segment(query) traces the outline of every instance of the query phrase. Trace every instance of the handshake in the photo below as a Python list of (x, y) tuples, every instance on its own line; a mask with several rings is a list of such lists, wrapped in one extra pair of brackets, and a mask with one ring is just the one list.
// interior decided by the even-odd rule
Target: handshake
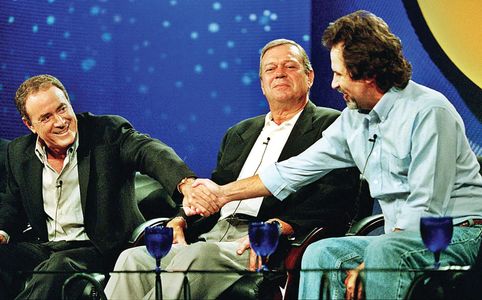
[(209, 216), (217, 212), (227, 203), (231, 201), (238, 200), (248, 199), (256, 197), (267, 196), (271, 195), (271, 193), (262, 182), (258, 175), (254, 175), (254, 176), (229, 183), (221, 186), (208, 179), (191, 179), (190, 182), (182, 185), (182, 194), (184, 195), (183, 204), (183, 208), (187, 216), (199, 214), (203, 216)]
[(222, 207), (222, 206), (228, 202), (224, 196), (223, 186), (221, 186), (208, 179), (196, 179), (189, 184), (185, 184), (183, 187), (182, 192), (184, 196), (183, 201), (183, 208), (186, 215), (189, 216), (198, 214), (204, 216), (209, 216), (219, 211)]

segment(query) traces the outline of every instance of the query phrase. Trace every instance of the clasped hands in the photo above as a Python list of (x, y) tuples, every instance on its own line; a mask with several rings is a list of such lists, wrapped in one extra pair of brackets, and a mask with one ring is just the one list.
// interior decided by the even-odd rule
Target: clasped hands
[(198, 214), (207, 217), (219, 211), (223, 205), (227, 203), (222, 186), (219, 185), (208, 179), (195, 179), (192, 184), (182, 190), (184, 196), (183, 203), (183, 208), (186, 215), (189, 216)]

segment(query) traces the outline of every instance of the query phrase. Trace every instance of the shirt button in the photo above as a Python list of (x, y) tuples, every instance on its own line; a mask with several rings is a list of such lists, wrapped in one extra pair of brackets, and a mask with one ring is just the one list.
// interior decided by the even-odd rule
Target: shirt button
[(374, 184), (378, 184), (378, 180), (374, 180)]

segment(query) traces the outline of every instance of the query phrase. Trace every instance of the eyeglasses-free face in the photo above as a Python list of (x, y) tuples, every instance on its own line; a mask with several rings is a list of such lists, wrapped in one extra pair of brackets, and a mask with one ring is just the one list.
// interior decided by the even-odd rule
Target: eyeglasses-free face
[(52, 86), (47, 89), (38, 91), (37, 93), (29, 95), (26, 101), (26, 111), (31, 121), (23, 120), (25, 125), (42, 140), (49, 149), (57, 153), (63, 153), (74, 143), (77, 132), (77, 120), (74, 112), (69, 102), (61, 90), (54, 86)]
[(293, 104), (299, 101), (305, 101), (314, 78), (314, 72), (306, 72), (302, 60), (302, 56), (298, 49), (294, 45), (284, 44), (273, 47), (267, 50), (264, 55), (261, 62), (261, 87), (264, 94), (269, 102), (274, 101), (282, 103), (289, 103)]
[(47, 114), (41, 116), (37, 121), (31, 121), (32, 124), (38, 124), (42, 125), (47, 126), (53, 123), (54, 122), (59, 121), (56, 119), (60, 119), (60, 121), (64, 121), (64, 117), (65, 119), (67, 112), (68, 114), (68, 106), (65, 104), (61, 104), (54, 113), (45, 113)]

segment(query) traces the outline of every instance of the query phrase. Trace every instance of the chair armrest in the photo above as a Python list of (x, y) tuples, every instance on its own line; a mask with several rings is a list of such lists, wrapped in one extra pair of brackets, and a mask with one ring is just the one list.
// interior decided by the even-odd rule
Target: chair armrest
[(384, 221), (383, 214), (377, 214), (367, 217), (366, 217), (354, 223), (347, 233), (346, 234), (347, 236), (360, 235), (364, 236), (365, 235), (376, 229), (384, 226)]
[(284, 299), (296, 299), (298, 295), (298, 288), (300, 276), (299, 270), (301, 269), (301, 263), (302, 257), (307, 247), (311, 244), (319, 240), (324, 238), (336, 236), (333, 230), (330, 230), (324, 227), (318, 227), (304, 235), (296, 237), (295, 239), (291, 240), (291, 248), (287, 254), (284, 260), (284, 265), (287, 271), (287, 277), (285, 287), (285, 292)]
[[(95, 273), (91, 274), (83, 273), (77, 273), (67, 278), (64, 282), (62, 286), (61, 293), (61, 299), (95, 299), (108, 300), (104, 292), (104, 289), (106, 278), (105, 274)], [(78, 285), (82, 286), (82, 282), (86, 286), (82, 289), (81, 294), (79, 294)]]
[(171, 219), (169, 218), (156, 218), (147, 221), (141, 224), (134, 229), (128, 242), (128, 247), (133, 247), (141, 245), (145, 244), (144, 243), (144, 231), (146, 227), (161, 225), (165, 225)]
[(325, 227), (318, 227), (305, 234), (289, 239), (291, 248), (288, 253), (285, 259), (284, 263), (287, 270), (295, 270), (300, 268), (301, 262), (301, 257), (308, 245), (312, 243), (328, 236), (331, 236), (328, 231)]

